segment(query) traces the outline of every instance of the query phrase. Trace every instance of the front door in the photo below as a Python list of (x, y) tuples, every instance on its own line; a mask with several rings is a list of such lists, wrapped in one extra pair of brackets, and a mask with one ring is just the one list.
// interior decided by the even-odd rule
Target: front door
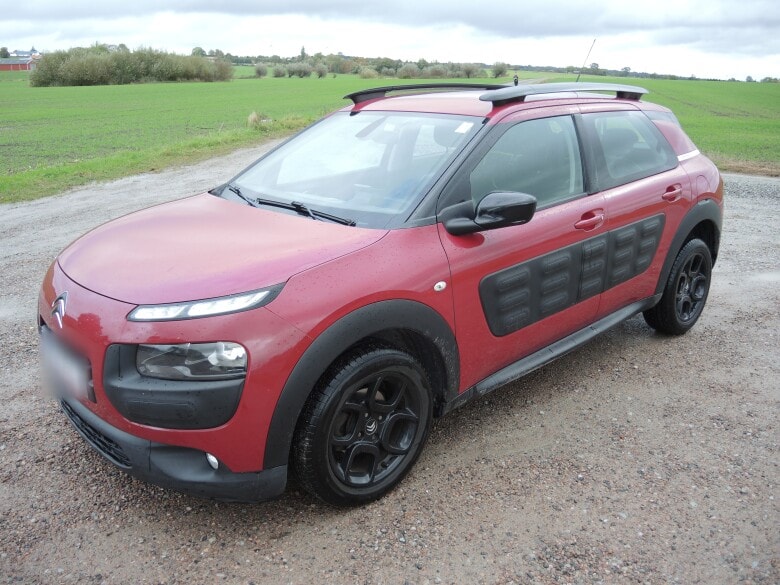
[(606, 222), (603, 196), (585, 194), (582, 159), (572, 112), (552, 117), (531, 119), (528, 112), (512, 121), (499, 123), (483, 149), (450, 181), (442, 195), (440, 208), (471, 199), (475, 205), (487, 194), (494, 191), (524, 192), (535, 196), (538, 202), (536, 214), (528, 224), (460, 236), (452, 236), (439, 224), (440, 237), (450, 264), (456, 330), (461, 357), (461, 390), (470, 387), (495, 371), (585, 326), (594, 320), (603, 286)]

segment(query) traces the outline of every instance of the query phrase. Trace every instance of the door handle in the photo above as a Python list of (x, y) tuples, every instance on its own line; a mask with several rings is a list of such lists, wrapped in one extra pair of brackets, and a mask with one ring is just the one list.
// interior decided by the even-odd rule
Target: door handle
[(590, 211), (582, 215), (581, 219), (574, 224), (574, 227), (581, 230), (588, 231), (592, 230), (600, 226), (604, 221), (604, 211), (600, 209), (598, 210)]
[(662, 197), (666, 201), (673, 202), (679, 199), (682, 195), (682, 187), (679, 183), (668, 187)]

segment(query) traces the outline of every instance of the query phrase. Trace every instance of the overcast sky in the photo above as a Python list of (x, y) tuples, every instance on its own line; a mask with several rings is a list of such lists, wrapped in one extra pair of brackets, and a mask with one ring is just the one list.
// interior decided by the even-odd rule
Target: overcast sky
[(195, 45), (239, 55), (298, 55), (302, 45), (310, 55), (317, 52), (411, 60), (474, 62), (564, 66), (581, 66), (594, 38), (598, 39), (588, 60), (606, 68), (728, 79), (780, 77), (780, 2), (776, 0), (606, 0), (586, 2), (579, 0), (499, 0), (492, 2), (445, 0), (175, 0), (167, 2), (147, 0), (31, 0), (8, 3), (0, 23), (0, 45), (14, 49), (50, 51), (100, 43), (142, 46), (188, 54)]

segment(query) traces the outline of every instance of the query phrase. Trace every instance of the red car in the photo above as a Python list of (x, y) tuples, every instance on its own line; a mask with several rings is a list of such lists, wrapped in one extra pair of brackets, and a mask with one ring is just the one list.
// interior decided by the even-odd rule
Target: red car
[(86, 441), (112, 463), (141, 479), (186, 492), (229, 500), (254, 501), (280, 496), (293, 469), (308, 490), (333, 505), (373, 501), (398, 483), (418, 458), (434, 419), (555, 359), (623, 320), (641, 312), (650, 326), (666, 334), (686, 333), (703, 312), (718, 251), (722, 217), (722, 180), (716, 167), (697, 150), (668, 109), (639, 99), (647, 91), (635, 86), (581, 83), (511, 86), (449, 84), (387, 87), (349, 94), (352, 104), (320, 121), (267, 154), (229, 182), (209, 192), (141, 211), (101, 226), (70, 245), (49, 268), (40, 291), (39, 322), (45, 371), (66, 415)]

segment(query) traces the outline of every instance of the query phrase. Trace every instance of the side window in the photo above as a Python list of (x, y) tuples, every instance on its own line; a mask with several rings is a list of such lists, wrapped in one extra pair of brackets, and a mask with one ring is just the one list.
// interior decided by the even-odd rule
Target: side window
[(594, 146), (599, 190), (607, 189), (675, 168), (678, 162), (674, 152), (662, 134), (644, 113), (633, 111), (623, 111), (586, 114), (582, 117)]
[(569, 115), (521, 122), (510, 128), (502, 135), (471, 172), (470, 179), (471, 196), (475, 205), (491, 191), (510, 191), (527, 193), (537, 197), (538, 208), (543, 208), (583, 193), (583, 176), (579, 146), (573, 120)]

